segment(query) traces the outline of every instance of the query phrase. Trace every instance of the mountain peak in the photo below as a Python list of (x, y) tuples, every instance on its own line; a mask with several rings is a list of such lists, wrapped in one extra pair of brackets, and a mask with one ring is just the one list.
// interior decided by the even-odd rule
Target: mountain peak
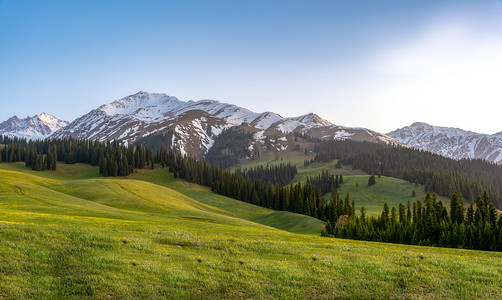
[[(161, 110), (165, 111), (177, 106), (181, 105), (182, 102), (175, 97), (172, 97), (162, 93), (151, 93), (140, 91), (135, 94), (114, 101), (108, 104), (103, 105), (98, 109), (107, 115), (111, 116), (118, 115), (133, 115), (142, 112), (140, 117), (147, 119), (157, 119), (163, 116), (158, 114)], [(163, 109), (157, 109), (154, 111), (151, 109), (156, 107), (160, 107)]]
[(310, 113), (296, 117), (290, 119), (298, 121), (310, 126), (330, 126), (335, 125), (330, 122), (322, 118), (318, 115), (314, 113)]
[(431, 127), (433, 126), (425, 122), (415, 122), (411, 124), (411, 127), (416, 127), (420, 126), (427, 127)]
[(41, 120), (45, 122), (51, 122), (55, 120), (59, 120), (56, 117), (50, 114), (44, 112), (38, 115), (33, 116), (33, 118), (37, 118), (37, 117)]

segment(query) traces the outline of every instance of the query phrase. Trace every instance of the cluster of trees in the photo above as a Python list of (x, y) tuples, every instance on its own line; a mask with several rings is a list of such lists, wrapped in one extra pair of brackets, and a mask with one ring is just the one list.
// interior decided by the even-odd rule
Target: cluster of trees
[(277, 184), (285, 185), (289, 184), (295, 177), (297, 173), (297, 169), (296, 166), (289, 163), (286, 164), (282, 163), (278, 165), (275, 165), (259, 166), (247, 169), (238, 169), (233, 172), (237, 175), (240, 175), (246, 178), (257, 179), (274, 184), (279, 183)]
[(22, 143), (26, 143), (26, 139), (24, 138), (15, 137), (9, 136), (0, 135), (0, 145), (3, 144), (7, 144)]
[(37, 153), (35, 147), (30, 147), (26, 152), (25, 163), (26, 167), (30, 167), (33, 170), (39, 171), (50, 170), (56, 170), (57, 166), (57, 154), (54, 148), (49, 148), (47, 154), (41, 154)]
[(386, 203), (379, 217), (368, 217), (363, 206), (360, 215), (349, 214), (348, 221), (342, 225), (329, 222), (322, 234), (336, 237), (385, 242), (420, 245), (428, 245), (444, 247), (463, 248), (483, 250), (502, 251), (502, 217), (498, 217), (497, 211), (486, 192), (466, 209), (459, 194), (455, 192), (451, 197), (449, 212), (435, 194), (427, 194), (423, 203), (418, 201), (390, 209)]
[[(175, 148), (178, 146), (175, 141), (180, 138), (179, 134), (170, 128), (168, 128), (143, 137), (135, 142), (137, 144), (146, 145), (151, 148), (152, 153), (156, 153), (158, 151), (162, 148), (173, 149), (180, 150)], [(174, 140), (174, 145), (173, 143)]]
[(323, 195), (330, 193), (335, 194), (337, 190), (343, 182), (343, 175), (334, 175), (330, 174), (328, 170), (322, 170), (320, 174), (316, 176), (308, 176), (306, 181), (308, 185), (309, 184), (313, 185), (315, 189), (319, 191)]
[(11, 139), (6, 137), (2, 137), (1, 139), (4, 144), (0, 149), (0, 162), (9, 162), (9, 163), (22, 161), (26, 161), (27, 144), (25, 139)]
[[(333, 228), (339, 223), (338, 225), (343, 225), (341, 221), (346, 221), (353, 218), (356, 214), (354, 200), (351, 199), (349, 191), (347, 192), (345, 198), (343, 199), (336, 193), (332, 196), (330, 200), (321, 210), (322, 221), (323, 220), (327, 222), (326, 228), (323, 235), (328, 236), (329, 234), (333, 234)], [(360, 211), (365, 215), (366, 214), (366, 210), (364, 208)], [(339, 217), (346, 216), (344, 220)]]
[(356, 155), (368, 153), (375, 151), (377, 149), (384, 149), (386, 145), (376, 143), (355, 141), (353, 140), (331, 140), (327, 141), (318, 139), (316, 141), (314, 138), (313, 142), (315, 142), (313, 149), (316, 154), (313, 161), (320, 162), (328, 162), (339, 159), (338, 160)]
[(121, 145), (116, 141), (103, 143), (97, 141), (77, 140), (72, 138), (37, 141), (27, 141), (24, 139), (8, 138), (2, 137), (3, 147), (0, 152), (0, 162), (25, 162), (26, 166), (38, 171), (53, 170), (57, 169), (57, 161), (61, 161), (69, 164), (84, 163), (99, 167), (99, 172), (105, 176), (125, 176), (133, 172), (135, 168), (144, 168), (147, 166), (153, 166), (153, 156), (150, 148), (146, 148), (140, 145), (133, 146), (131, 145), (127, 146)]
[(442, 196), (450, 196), (457, 190), (462, 197), (472, 202), (476, 200), (476, 196), (481, 194), (486, 190), (491, 196), (493, 202), (497, 208), (502, 208), (502, 166), (482, 160), (454, 160), (428, 152), (399, 146), (347, 140), (348, 141), (318, 141), (314, 148), (317, 154), (315, 160), (338, 159), (345, 165), (351, 165), (356, 169), (360, 169), (370, 174), (384, 175), (403, 179), (413, 183), (424, 184), (427, 191), (433, 191)]

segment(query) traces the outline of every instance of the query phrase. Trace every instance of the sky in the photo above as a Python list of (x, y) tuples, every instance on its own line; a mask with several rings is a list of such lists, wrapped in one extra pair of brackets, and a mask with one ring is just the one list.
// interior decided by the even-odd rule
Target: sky
[(184, 101), (206, 99), (213, 99), (242, 106), (256, 112), (273, 111), (285, 117), (296, 116), (313, 112), (337, 125), (368, 128), (385, 133), (418, 121), (490, 134), (502, 132), (502, 0), (451, 1), (359, 0), (283, 0), (177, 1), (88, 0), (56, 1), (0, 0), (0, 122), (14, 115), (21, 117), (45, 112), (70, 121), (104, 104), (140, 91), (165, 93)]

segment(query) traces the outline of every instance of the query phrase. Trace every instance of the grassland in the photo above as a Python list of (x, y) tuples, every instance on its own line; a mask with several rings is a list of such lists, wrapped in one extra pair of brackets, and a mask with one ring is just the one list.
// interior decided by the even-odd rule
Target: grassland
[[(161, 170), (143, 170), (126, 178), (106, 179), (98, 177), (95, 168), (87, 166), (59, 166), (56, 172), (32, 172), (19, 165), (0, 164), (0, 298), (11, 299), (36, 298), (56, 299), (177, 298), (258, 298), (262, 299), (321, 298), (485, 298), (500, 299), (502, 295), (502, 253), (398, 245), (324, 238), (310, 234), (292, 233), (310, 230), (295, 228), (297, 221), (291, 223), (291, 217), (212, 194), (205, 188), (185, 184)], [(273, 222), (284, 231), (260, 223)], [(306, 224), (317, 226), (311, 219)]]

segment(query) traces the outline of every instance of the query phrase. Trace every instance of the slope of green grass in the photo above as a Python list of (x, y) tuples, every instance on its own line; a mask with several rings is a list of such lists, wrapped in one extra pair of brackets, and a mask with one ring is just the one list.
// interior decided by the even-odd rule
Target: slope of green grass
[[(209, 192), (200, 187), (187, 185), (185, 193), (191, 189), (206, 202), (182, 193), (183, 181), (165, 177), (164, 171), (139, 172), (130, 179), (72, 178), (56, 179), (61, 173), (16, 173), (4, 164), (0, 164), (0, 298), (11, 299), (36, 298), (48, 299), (187, 298), (257, 298), (261, 299), (322, 298), (425, 298), (500, 299), (502, 295), (502, 254), (487, 252), (387, 244), (326, 238), (291, 233), (242, 219), (236, 215), (245, 215), (246, 207), (236, 205), (236, 214), (230, 216), (230, 210), (210, 205), (210, 201), (230, 205), (230, 200), (211, 198)], [(73, 166), (76, 177), (83, 176), (82, 166)], [(275, 212), (274, 223), (285, 216)], [(268, 216), (252, 212), (248, 218)], [(169, 189), (167, 185), (178, 186), (179, 190)], [(164, 186), (155, 185), (156, 180), (162, 181)]]
[(129, 176), (132, 179), (144, 180), (150, 182), (170, 188), (200, 202), (225, 211), (227, 215), (236, 217), (280, 229), (296, 233), (313, 234), (318, 235), (324, 226), (324, 222), (314, 218), (289, 212), (278, 212), (268, 209), (212, 193), (209, 188), (179, 180), (174, 178), (173, 175), (165, 170), (142, 170)]
[[(391, 207), (398, 207), (399, 203), (405, 204), (409, 201), (411, 202), (424, 199), (426, 194), (422, 185), (416, 186), (413, 184), (403, 180), (395, 178), (382, 176), (381, 178), (376, 177), (376, 185), (368, 186), (369, 175), (345, 176), (344, 179), (344, 183), (338, 190), (340, 197), (345, 198), (347, 192), (349, 192), (356, 205), (356, 210), (363, 206), (364, 206), (370, 214), (380, 213), (382, 211), (385, 201)], [(412, 191), (415, 190), (417, 196), (412, 198)]]

